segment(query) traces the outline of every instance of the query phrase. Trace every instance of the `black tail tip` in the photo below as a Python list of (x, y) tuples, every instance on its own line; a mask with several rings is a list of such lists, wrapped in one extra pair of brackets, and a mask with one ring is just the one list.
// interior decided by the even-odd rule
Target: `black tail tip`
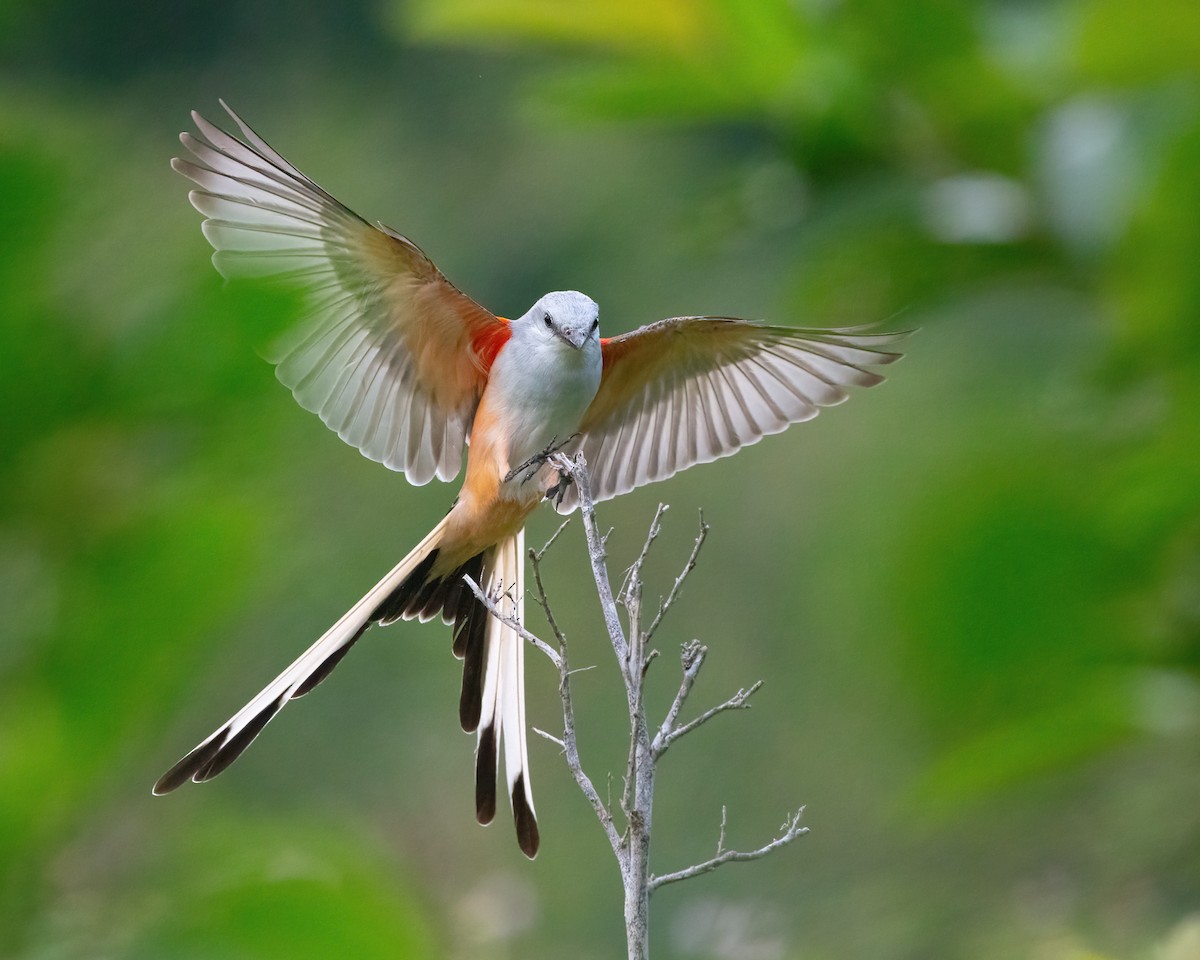
[(512, 806), (518, 843), (523, 853), (530, 859), (535, 859), (540, 845), (540, 836), (535, 816), (526, 796), (524, 776), (519, 775), (514, 785), (512, 796)]
[(174, 765), (157, 780), (152, 789), (152, 795), (161, 796), (170, 793), (194, 778), (197, 773), (207, 767), (221, 750), (223, 743), (222, 738), (214, 736), (211, 740), (194, 749)]
[(489, 824), (495, 816), (496, 802), (497, 744), (494, 726), (490, 725), (481, 731), (476, 756), (476, 816), (479, 824)]

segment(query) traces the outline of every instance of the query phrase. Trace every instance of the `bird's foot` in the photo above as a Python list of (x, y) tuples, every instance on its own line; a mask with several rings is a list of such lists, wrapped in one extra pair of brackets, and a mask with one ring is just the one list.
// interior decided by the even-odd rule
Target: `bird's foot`
[(504, 478), (505, 483), (510, 482), (524, 471), (526, 471), (521, 480), (522, 483), (530, 481), (547, 461), (579, 436), (578, 432), (559, 442), (557, 436), (553, 437), (546, 447), (509, 471)]
[(558, 474), (558, 481), (552, 486), (547, 489), (544, 495), (544, 499), (553, 500), (556, 509), (561, 506), (563, 500), (568, 489), (574, 482), (574, 478), (568, 474), (560, 471)]

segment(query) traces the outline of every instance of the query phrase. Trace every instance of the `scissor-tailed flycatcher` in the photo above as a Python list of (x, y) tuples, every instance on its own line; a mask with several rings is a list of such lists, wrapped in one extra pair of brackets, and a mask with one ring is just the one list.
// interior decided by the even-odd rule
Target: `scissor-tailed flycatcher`
[[(275, 275), (306, 293), (307, 320), (274, 357), (279, 379), (344, 440), (417, 484), (458, 475), (464, 444), (469, 444), (465, 480), (452, 509), (417, 546), (300, 657), (228, 721), (162, 776), (153, 789), (158, 794), (213, 778), (234, 761), (285, 703), (314, 689), (372, 624), (440, 615), (453, 626), (453, 652), (464, 661), (459, 715), (465, 731), (476, 731), (476, 813), (482, 824), (495, 816), (497, 765), (501, 743), (519, 845), (532, 858), (540, 843), (530, 788), (524, 712), (523, 643), (516, 631), (488, 613), (462, 581), (467, 573), (518, 618), (523, 613), (523, 524), (558, 478), (537, 456), (560, 439), (585, 454), (596, 500), (603, 500), (726, 455), (846, 399), (848, 387), (877, 385), (883, 378), (871, 369), (900, 357), (883, 349), (904, 335), (775, 326), (722, 317), (674, 317), (614, 338), (599, 337), (597, 304), (579, 292), (549, 292), (516, 321), (499, 318), (455, 288), (414, 243), (385, 226), (364, 221), (303, 175), (222, 103), (241, 133), (239, 139), (192, 113), (200, 135), (180, 135), (194, 159), (175, 159), (172, 166), (199, 187), (190, 193), (222, 275)], [(568, 513), (577, 503), (569, 488), (557, 506)], [(530, 460), (534, 470), (514, 470)]]

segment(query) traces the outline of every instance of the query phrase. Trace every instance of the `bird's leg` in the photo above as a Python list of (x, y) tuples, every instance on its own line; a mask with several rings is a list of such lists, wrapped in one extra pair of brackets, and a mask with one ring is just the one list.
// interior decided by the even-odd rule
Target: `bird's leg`
[(571, 435), (561, 442), (558, 442), (557, 436), (553, 437), (545, 448), (510, 470), (504, 477), (504, 483), (510, 482), (523, 471), (527, 471), (521, 482), (528, 482), (546, 462), (549, 458), (560, 451), (580, 435), (576, 433)]

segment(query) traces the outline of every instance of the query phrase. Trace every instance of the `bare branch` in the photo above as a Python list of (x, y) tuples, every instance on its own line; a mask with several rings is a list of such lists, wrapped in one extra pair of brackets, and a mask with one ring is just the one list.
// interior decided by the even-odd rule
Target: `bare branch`
[(546, 543), (539, 552), (530, 548), (529, 555), (537, 593), (535, 598), (542, 609), (559, 645), (561, 651), (566, 645), (566, 638), (559, 626), (551, 608), (541, 575), (541, 561), (547, 551), (557, 537), (567, 525), (569, 519), (561, 524), (556, 532)]
[(656, 649), (651, 649), (643, 658), (641, 671), (643, 679), (645, 676), (651, 663), (660, 656), (660, 652)]
[(686, 724), (671, 731), (667, 736), (663, 737), (658, 745), (658, 754), (661, 755), (675, 741), (691, 732), (718, 714), (730, 710), (748, 709), (751, 705), (749, 699), (763, 686), (763, 681), (759, 680), (747, 689), (739, 689), (737, 693), (722, 703), (710, 709)]
[(618, 591), (618, 600), (623, 603), (629, 586), (637, 581), (640, 588), (640, 572), (654, 542), (661, 532), (661, 519), (664, 513), (669, 509), (669, 505), (660, 502), (649, 527), (646, 539), (639, 555), (634, 562), (626, 571), (621, 587)]
[(619, 851), (621, 839), (616, 830), (611, 813), (584, 770), (579, 755), (570, 685), (571, 672), (568, 664), (566, 646), (560, 648), (559, 662), (560, 676), (560, 696), (562, 703), (564, 730), (561, 743), (568, 766), (579, 788), (592, 807), (614, 851)]
[(704, 519), (702, 510), (699, 515), (699, 531), (695, 540), (688, 560), (683, 569), (677, 577), (666, 599), (660, 603), (659, 611), (646, 632), (647, 643), (658, 628), (664, 616), (679, 595), (685, 580), (695, 567), (701, 549), (707, 537), (710, 527)]
[(571, 478), (576, 485), (592, 569), (610, 641), (622, 661), (627, 658), (628, 645), (618, 616), (606, 565), (605, 538), (600, 536), (595, 522), (594, 505), (589, 479), (581, 455), (574, 459), (560, 453), (551, 456), (548, 461), (557, 469)]
[(718, 844), (718, 854), (709, 860), (678, 871), (660, 876), (651, 876), (649, 880), (649, 888), (651, 892), (664, 885), (692, 878), (715, 870), (726, 863), (751, 861), (762, 858), (786, 846), (807, 833), (809, 828), (800, 826), (800, 820), (803, 813), (803, 807), (793, 815), (789, 815), (782, 826), (780, 835), (765, 845), (753, 851), (744, 852), (723, 849), (725, 824), (725, 812), (723, 807), (721, 832)]
[(506, 625), (517, 631), (520, 636), (534, 646), (549, 658), (555, 665), (559, 665), (559, 654), (555, 652), (553, 648), (528, 630), (519, 619), (502, 611), (493, 598), (487, 595), (469, 575), (463, 574), (463, 580), (474, 595), (485, 607), (491, 615)]
[(681, 652), (681, 661), (683, 672), (680, 687), (651, 745), (652, 754), (656, 759), (666, 750), (680, 712), (702, 668), (707, 652), (706, 647), (694, 639), (683, 645)]
[(566, 747), (564, 741), (547, 732), (536, 727), (531, 727), (534, 733), (555, 744), (565, 751)]
[(618, 852), (620, 841), (611, 814), (583, 768), (578, 749), (570, 681), (573, 674), (593, 669), (591, 666), (572, 670), (569, 663), (566, 637), (555, 619), (541, 575), (541, 561), (570, 521), (568, 517), (539, 550), (530, 549), (529, 556), (533, 570), (537, 594), (537, 601), (543, 610), (559, 645), (557, 653), (543, 643), (538, 647), (548, 655), (559, 671), (559, 686), (563, 717), (563, 735), (561, 739), (534, 727), (536, 733), (556, 744), (562, 749), (569, 769), (579, 788), (592, 807), (614, 851)]
[(539, 550), (530, 549), (531, 555), (535, 562), (539, 562), (544, 556), (560, 535), (570, 523), (570, 516), (563, 520), (555, 531)]
[[(761, 848), (747, 853), (725, 849), (727, 810), (723, 806), (715, 856), (705, 862), (656, 878), (649, 871), (654, 786), (658, 759), (676, 739), (689, 733), (723, 711), (748, 708), (750, 699), (761, 686), (761, 681), (681, 726), (678, 720), (704, 663), (707, 649), (694, 639), (681, 648), (682, 675), (679, 688), (666, 715), (652, 738), (646, 716), (644, 689), (648, 668), (659, 652), (647, 649), (649, 640), (680, 595), (685, 580), (693, 570), (709, 529), (701, 513), (700, 527), (687, 561), (647, 630), (642, 630), (643, 567), (661, 530), (666, 506), (659, 504), (638, 555), (614, 595), (608, 574), (606, 548), (610, 531), (601, 536), (596, 522), (595, 505), (583, 456), (553, 455), (548, 460), (564, 480), (575, 481), (592, 572), (606, 627), (626, 689), (630, 730), (626, 769), (619, 804), (626, 822), (619, 834), (613, 820), (612, 773), (608, 777), (608, 798), (603, 801), (580, 763), (576, 734), (566, 637), (553, 615), (541, 575), (540, 562), (562, 530), (562, 525), (540, 550), (529, 552), (539, 602), (558, 642), (558, 653), (551, 657), (559, 669), (564, 728), (562, 739), (535, 728), (536, 733), (560, 746), (575, 780), (593, 808), (618, 861), (624, 888), (626, 934), (629, 960), (646, 960), (648, 952), (649, 895), (657, 887), (703, 874), (729, 862), (758, 859), (789, 843), (808, 830), (799, 826), (800, 812), (786, 820), (779, 836)], [(627, 620), (624, 629), (618, 613), (618, 604), (625, 609)]]
[(622, 811), (628, 820), (636, 804), (635, 794), (638, 760), (638, 737), (639, 731), (637, 722), (631, 722), (627, 758), (627, 764), (623, 784), (621, 803)]

